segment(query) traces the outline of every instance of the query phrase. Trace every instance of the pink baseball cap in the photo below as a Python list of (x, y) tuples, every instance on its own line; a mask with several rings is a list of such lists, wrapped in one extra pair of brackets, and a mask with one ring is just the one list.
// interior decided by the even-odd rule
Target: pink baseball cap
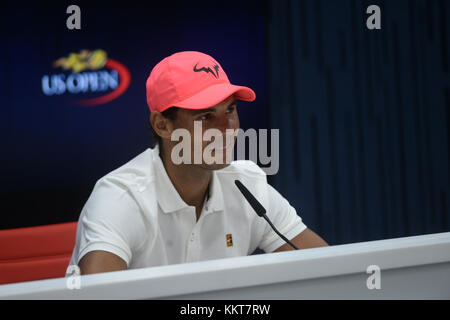
[(161, 112), (173, 106), (189, 109), (201, 109), (208, 108), (217, 104), (234, 94), (236, 99), (246, 101), (254, 101), (256, 96), (253, 90), (247, 87), (239, 86), (231, 84), (226, 74), (220, 65), (215, 59), (208, 55), (200, 52), (192, 51), (184, 51), (173, 54), (159, 62), (153, 69), (146, 82), (146, 87), (147, 103), (151, 111), (157, 111)]

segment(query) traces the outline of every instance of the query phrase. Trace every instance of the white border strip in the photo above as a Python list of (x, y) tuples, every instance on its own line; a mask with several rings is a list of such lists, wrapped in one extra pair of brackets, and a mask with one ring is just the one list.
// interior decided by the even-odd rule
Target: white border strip
[(55, 279), (0, 285), (0, 299), (139, 299), (160, 298), (212, 291), (291, 281), (310, 279), (357, 273), (365, 273), (368, 265), (376, 264), (383, 270), (440, 263), (450, 261), (450, 232), (426, 235), (357, 243), (295, 251), (214, 260), (199, 262), (130, 270), (83, 276), (81, 278), (81, 289), (68, 290), (66, 286), (66, 278)]

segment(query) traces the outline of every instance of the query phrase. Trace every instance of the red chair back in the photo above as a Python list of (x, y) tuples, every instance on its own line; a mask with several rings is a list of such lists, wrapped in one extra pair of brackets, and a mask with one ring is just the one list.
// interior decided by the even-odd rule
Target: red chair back
[(77, 222), (14, 229), (0, 230), (0, 284), (64, 277), (71, 257), (75, 242)]

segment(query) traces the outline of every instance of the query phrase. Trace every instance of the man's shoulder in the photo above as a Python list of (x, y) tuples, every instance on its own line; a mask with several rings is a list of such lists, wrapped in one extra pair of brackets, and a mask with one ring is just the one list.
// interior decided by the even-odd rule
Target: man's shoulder
[(99, 179), (96, 183), (111, 182), (119, 186), (127, 187), (133, 185), (138, 185), (152, 180), (153, 175), (152, 158), (152, 149), (149, 148), (144, 151), (133, 158), (121, 166), (108, 173)]

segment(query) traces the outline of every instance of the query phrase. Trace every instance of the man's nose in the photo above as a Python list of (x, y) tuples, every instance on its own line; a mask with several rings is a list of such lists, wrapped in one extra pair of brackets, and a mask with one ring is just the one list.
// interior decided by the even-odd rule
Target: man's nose
[(225, 135), (227, 129), (234, 129), (236, 120), (227, 116), (228, 115), (224, 115), (220, 117), (219, 118), (216, 127), (218, 129)]

